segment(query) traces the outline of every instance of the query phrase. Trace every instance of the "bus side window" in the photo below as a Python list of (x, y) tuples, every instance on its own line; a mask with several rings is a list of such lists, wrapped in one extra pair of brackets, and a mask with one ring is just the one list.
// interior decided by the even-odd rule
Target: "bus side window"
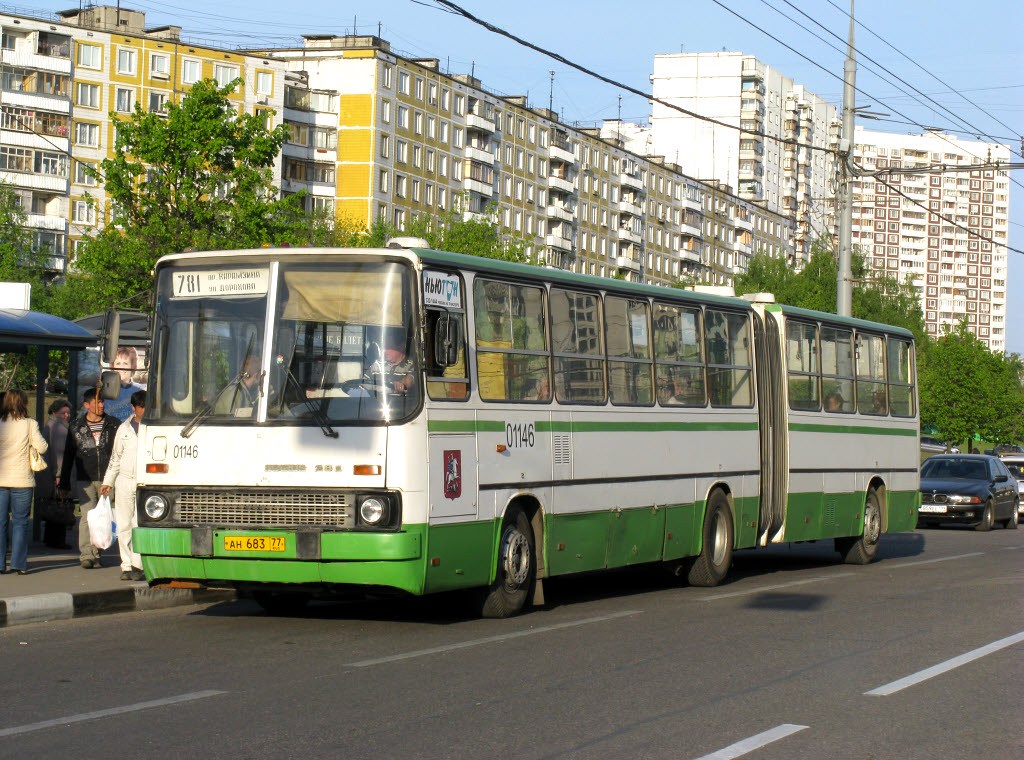
[(546, 297), (544, 289), (540, 287), (485, 280), (477, 277), (473, 289), (475, 323), (477, 388), (481, 398), (486, 401), (529, 401), (542, 390), (541, 383), (550, 376), (550, 356), (548, 348)]
[[(467, 374), (466, 359), (464, 314), (432, 309), (426, 312), (426, 334), (424, 347), (427, 393), (433, 400), (466, 400), (469, 395), (469, 383)], [(449, 329), (452, 334), (457, 336), (457, 351), (455, 363), (446, 365), (435, 354), (439, 324), (444, 328), (449, 320), (455, 323)]]
[(893, 416), (908, 417), (914, 416), (914, 388), (912, 382), (912, 372), (913, 350), (911, 342), (890, 337), (887, 341), (888, 359), (887, 363), (890, 406), (890, 410)]
[(731, 313), (708, 309), (705, 313), (705, 329), (708, 363), (708, 388), (712, 406), (739, 407), (750, 407), (753, 402), (751, 375), (752, 371), (749, 320), (745, 314)]
[(786, 360), (787, 364), (789, 404), (791, 409), (805, 411), (818, 411), (820, 407), (819, 381), (820, 363), (818, 353), (817, 325), (795, 321), (786, 321)]
[(888, 410), (886, 386), (884, 339), (880, 336), (860, 333), (857, 337), (857, 402), (858, 410), (861, 414), (878, 415), (886, 415)]

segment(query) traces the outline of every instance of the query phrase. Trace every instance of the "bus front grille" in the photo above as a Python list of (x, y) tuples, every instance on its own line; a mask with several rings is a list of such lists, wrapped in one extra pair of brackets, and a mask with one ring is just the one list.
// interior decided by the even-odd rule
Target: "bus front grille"
[(177, 518), (186, 523), (266, 526), (270, 527), (313, 526), (353, 527), (354, 519), (348, 508), (348, 495), (344, 493), (274, 490), (218, 491), (198, 491), (184, 490), (177, 497)]

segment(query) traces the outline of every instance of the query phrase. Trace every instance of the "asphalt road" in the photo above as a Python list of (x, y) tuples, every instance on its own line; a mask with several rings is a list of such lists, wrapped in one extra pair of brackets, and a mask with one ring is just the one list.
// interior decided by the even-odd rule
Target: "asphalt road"
[(738, 554), (731, 581), (715, 589), (676, 587), (661, 573), (639, 570), (548, 583), (548, 607), (507, 621), (476, 620), (464, 614), (460, 597), (315, 605), (300, 618), (271, 617), (249, 602), (26, 625), (0, 631), (0, 758), (128, 757), (133, 758), (681, 758), (1024, 758), (1024, 582), (1024, 533), (999, 529), (985, 534), (955, 528), (884, 537), (881, 561), (865, 567), (839, 565), (827, 542)]

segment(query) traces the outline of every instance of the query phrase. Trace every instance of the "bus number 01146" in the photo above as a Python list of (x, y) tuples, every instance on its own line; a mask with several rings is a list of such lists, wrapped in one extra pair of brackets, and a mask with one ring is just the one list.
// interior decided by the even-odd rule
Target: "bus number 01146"
[(520, 424), (506, 423), (506, 445), (511, 448), (534, 447), (535, 443), (535, 430), (534, 423), (526, 423)]

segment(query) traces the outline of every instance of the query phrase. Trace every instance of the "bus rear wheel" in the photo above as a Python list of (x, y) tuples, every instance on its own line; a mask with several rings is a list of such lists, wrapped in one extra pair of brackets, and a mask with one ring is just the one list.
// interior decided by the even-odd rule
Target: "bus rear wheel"
[(536, 559), (533, 533), (529, 521), (521, 509), (514, 507), (508, 511), (503, 522), (500, 540), (495, 581), (482, 595), (479, 606), (481, 616), (487, 618), (506, 618), (516, 615), (522, 610), (535, 583), (536, 569)]
[(290, 616), (299, 614), (309, 602), (309, 595), (297, 592), (285, 592), (257, 591), (252, 593), (253, 600), (268, 614), (278, 616)]
[(715, 587), (724, 580), (731, 566), (733, 542), (733, 524), (727, 497), (722, 491), (716, 490), (712, 494), (707, 503), (702, 532), (702, 546), (700, 554), (695, 558), (688, 572), (688, 581), (690, 585), (701, 587)]
[(834, 545), (841, 556), (844, 563), (866, 565), (876, 558), (881, 531), (881, 510), (876, 491), (870, 491), (866, 499), (864, 513), (864, 526), (862, 536), (834, 538)]

